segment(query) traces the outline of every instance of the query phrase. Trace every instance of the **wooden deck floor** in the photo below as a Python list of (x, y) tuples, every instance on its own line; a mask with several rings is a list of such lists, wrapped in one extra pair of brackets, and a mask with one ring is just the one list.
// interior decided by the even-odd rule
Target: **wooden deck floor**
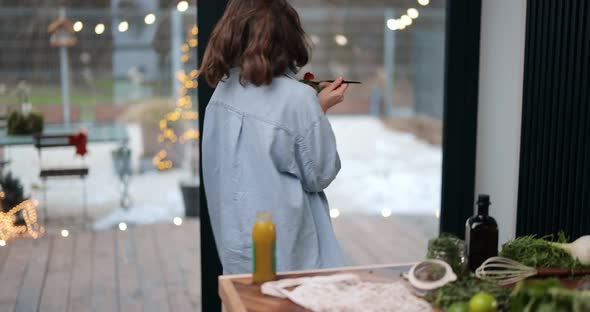
[[(59, 227), (50, 230), (46, 236), (38, 240), (24, 239), (11, 241), (4, 247), (0, 247), (0, 311), (73, 311), (199, 311), (201, 301), (199, 239), (199, 220), (186, 220), (180, 227), (169, 224), (130, 227), (125, 231), (114, 230), (97, 232), (70, 230), (70, 237), (64, 238), (59, 235)], [(436, 219), (401, 217), (382, 218), (376, 217), (348, 216), (334, 220), (334, 228), (344, 250), (350, 258), (352, 264), (373, 264), (410, 262), (424, 257), (428, 236), (436, 234)]]
[(333, 220), (334, 230), (342, 248), (352, 265), (388, 264), (395, 263), (409, 263), (425, 258), (429, 239), (436, 236), (438, 232), (438, 221), (435, 217), (415, 216), (392, 216), (388, 218), (373, 216), (347, 216)]
[(0, 248), (0, 311), (163, 311), (196, 311), (200, 309), (200, 295), (199, 223), (195, 220), (186, 221), (179, 228), (171, 224), (131, 227), (125, 231), (114, 230), (98, 232), (72, 231), (67, 238), (50, 234), (38, 240), (24, 239), (15, 240)]

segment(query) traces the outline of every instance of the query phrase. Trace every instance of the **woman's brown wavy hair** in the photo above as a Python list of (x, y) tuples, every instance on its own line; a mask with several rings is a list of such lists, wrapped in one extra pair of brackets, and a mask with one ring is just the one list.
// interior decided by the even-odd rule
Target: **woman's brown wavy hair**
[(214, 29), (205, 52), (200, 71), (205, 78), (208, 84), (214, 87), (223, 79), (228, 76), (231, 67), (240, 67), (241, 71), (240, 81), (244, 84), (250, 83), (257, 86), (270, 84), (273, 78), (284, 73), (289, 69), (295, 71), (309, 62), (309, 46), (298, 15), (294, 8), (285, 0), (230, 0), (223, 16)]

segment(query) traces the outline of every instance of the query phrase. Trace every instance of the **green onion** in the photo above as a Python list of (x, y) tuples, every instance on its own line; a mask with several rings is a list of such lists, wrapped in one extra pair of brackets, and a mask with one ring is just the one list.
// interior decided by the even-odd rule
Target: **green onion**
[[(554, 236), (546, 236), (542, 238), (537, 238), (533, 235), (519, 237), (502, 245), (502, 249), (499, 255), (519, 262), (527, 266), (534, 267), (542, 267), (565, 268), (574, 269), (584, 267), (565, 250), (549, 240)], [(567, 243), (567, 239), (563, 233), (559, 233), (557, 243)]]

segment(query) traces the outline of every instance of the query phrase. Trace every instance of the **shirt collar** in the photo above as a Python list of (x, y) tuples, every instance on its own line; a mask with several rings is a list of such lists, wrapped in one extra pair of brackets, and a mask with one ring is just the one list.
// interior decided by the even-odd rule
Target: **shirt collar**
[[(284, 75), (292, 79), (297, 80), (299, 79), (296, 76), (297, 74), (298, 73), (289, 68), (285, 71)], [(239, 67), (233, 67), (229, 69), (229, 74), (239, 74), (241, 70)]]
[(297, 80), (296, 76), (296, 72), (289, 68), (289, 69), (286, 70), (285, 75), (290, 78)]

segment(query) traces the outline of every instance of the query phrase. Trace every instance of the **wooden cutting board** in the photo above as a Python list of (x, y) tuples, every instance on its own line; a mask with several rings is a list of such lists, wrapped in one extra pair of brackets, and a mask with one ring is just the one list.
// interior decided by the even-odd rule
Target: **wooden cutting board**
[[(282, 299), (263, 295), (260, 290), (260, 285), (252, 283), (251, 274), (245, 275), (223, 276), (219, 277), (219, 294), (223, 303), (224, 311), (231, 312), (243, 312), (247, 311), (258, 312), (296, 312), (309, 311), (286, 299)], [(317, 276), (344, 273), (350, 273), (358, 275), (363, 281), (380, 282), (392, 282), (401, 279), (401, 274), (410, 270), (412, 264), (392, 264), (390, 265), (381, 265), (361, 267), (340, 268), (336, 269), (304, 271), (300, 272), (292, 272), (278, 275), (279, 279)]]
[[(260, 290), (260, 284), (253, 284), (250, 273), (245, 275), (219, 276), (219, 294), (223, 303), (223, 310), (229, 312), (244, 312), (248, 311), (257, 312), (302, 312), (307, 310), (286, 299), (282, 299), (263, 295)], [(342, 273), (350, 273), (355, 274), (365, 281), (376, 282), (393, 282), (402, 278), (401, 274), (410, 270), (412, 264), (391, 264), (389, 265), (380, 265), (360, 267), (354, 267), (284, 273), (278, 275), (278, 279), (306, 277), (337, 274)], [(539, 269), (539, 275), (536, 277), (547, 277), (551, 276), (568, 277), (572, 274), (572, 270), (556, 269)], [(573, 289), (579, 287), (585, 282), (590, 281), (590, 277), (577, 278), (562, 278), (561, 281), (565, 286)], [(574, 274), (587, 275), (585, 271), (575, 271)], [(441, 310), (433, 310), (436, 312)]]
[(590, 275), (590, 269), (579, 269), (557, 268), (537, 268), (537, 272), (538, 272), (537, 276), (544, 277), (560, 277), (581, 276), (585, 276)]

